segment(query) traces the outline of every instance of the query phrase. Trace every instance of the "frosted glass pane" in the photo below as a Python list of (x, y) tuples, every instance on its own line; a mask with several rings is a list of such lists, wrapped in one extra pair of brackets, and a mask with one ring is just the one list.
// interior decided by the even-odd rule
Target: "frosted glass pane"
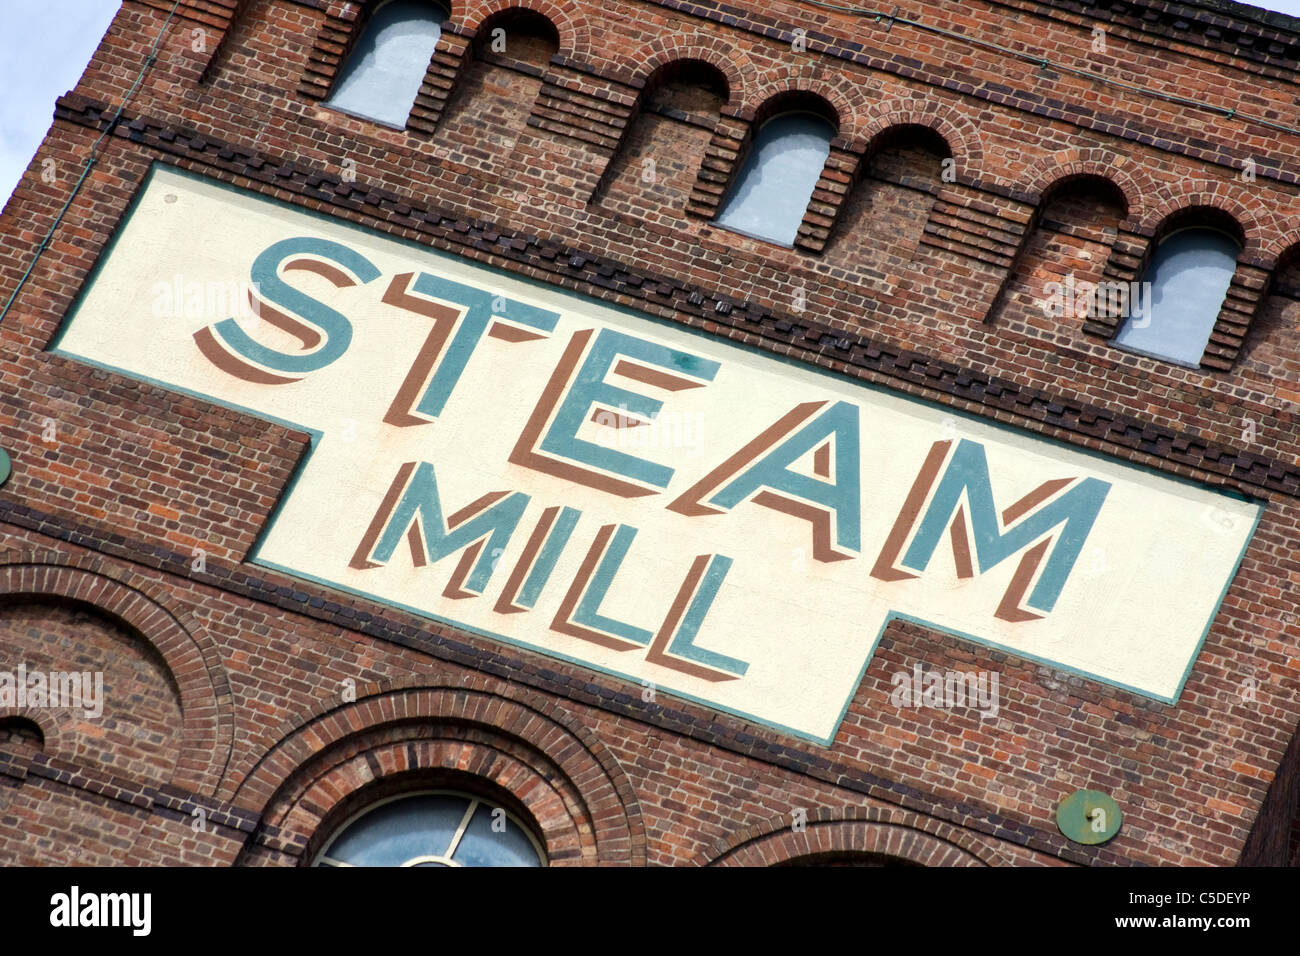
[(424, 856), (439, 856), (445, 854), (469, 804), (469, 799), (461, 797), (430, 796), (403, 799), (380, 806), (352, 824), (330, 847), (326, 856), (356, 866), (400, 866), (408, 860)]
[(814, 189), (826, 162), (834, 130), (830, 123), (812, 114), (792, 113), (772, 118), (759, 130), (716, 223), (726, 228), (786, 245), (792, 245)]
[(1115, 344), (1127, 349), (1189, 365), (1199, 365), (1235, 270), (1239, 247), (1229, 236), (1213, 230), (1189, 229), (1172, 234), (1158, 246), (1145, 277), (1151, 283), (1149, 317), (1135, 313), (1129, 317), (1114, 340)]
[[(426, 866), (447, 865), (445, 858), (473, 798), (460, 794), (421, 794), (382, 804), (354, 821), (327, 847), (324, 863), (371, 867)], [(499, 818), (505, 829), (494, 829), (493, 805), (479, 801), (469, 823), (458, 843), (450, 865), (470, 867), (512, 866), (541, 867), (543, 861), (529, 836), (514, 819), (503, 813)]]
[(493, 829), (493, 806), (484, 802), (478, 807), (454, 856), (455, 861), (467, 867), (540, 867), (540, 860), (532, 842), (514, 821), (504, 814), (498, 815), (498, 826), (505, 826), (499, 832)]
[(327, 102), (328, 106), (394, 126), (405, 127), (410, 111), (430, 63), (446, 14), (435, 5), (419, 0), (393, 0), (377, 10), (369, 20), (353, 49)]

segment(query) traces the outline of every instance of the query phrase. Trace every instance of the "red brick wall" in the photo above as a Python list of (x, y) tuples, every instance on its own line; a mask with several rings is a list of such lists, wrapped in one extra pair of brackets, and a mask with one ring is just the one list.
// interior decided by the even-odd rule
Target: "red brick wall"
[[(1224, 863), (1285, 860), (1297, 776), (1277, 773), (1300, 717), (1294, 558), (1300, 534), (1294, 279), (1260, 293), (1300, 234), (1294, 156), (1300, 137), (1249, 120), (1293, 115), (1295, 34), (1242, 19), (1231, 31), (1258, 34), (1249, 49), (1206, 34), (1194, 7), (1180, 21), (1080, 12), (1070, 3), (913, 3), (900, 15), (1043, 53), (1044, 67), (907, 24), (854, 19), (790, 0), (757, 3), (742, 24), (709, 2), (522, 0), (556, 24), (560, 51), (540, 68), (485, 55), (477, 30), (504, 2), (457, 3), (407, 132), (331, 112), (318, 98), (353, 27), (342, 3), (293, 0), (181, 4), (151, 66), (0, 327), (0, 440), (16, 467), (1, 493), (0, 644), (11, 655), (32, 635), (67, 654), (129, 640), (155, 645), (181, 705), (167, 713), (157, 668), (140, 700), (113, 698), (156, 738), (148, 751), (106, 738), (99, 753), (78, 745), (77, 728), (52, 722), (41, 754), (0, 742), (0, 860), (68, 860), (75, 842), (89, 861), (292, 863), (332, 818), (311, 781), (328, 778), (334, 803), (401, 775), (481, 772), (535, 814), (557, 862), (750, 862), (853, 848), (931, 863)], [(244, 559), (305, 451), (307, 436), (51, 355), (46, 349), (152, 162), (164, 162), (886, 386), (1178, 475), (1267, 496), (1268, 509), (1178, 704), (1171, 706), (897, 622), (886, 631), (832, 747), (821, 748), (666, 697), (647, 704), (637, 688), (244, 564)], [(1119, 351), (1075, 319), (1048, 319), (1040, 308), (1049, 280), (1098, 278), (1140, 257), (1169, 214), (1209, 205), (1235, 217), (1245, 236), (1238, 287), (1206, 369), (1188, 370)], [(127, 0), (0, 219), (0, 302), (9, 298), (139, 71), (172, 5)], [(749, 125), (772, 96), (793, 89), (823, 97), (839, 117), (839, 140), (795, 250), (717, 230), (703, 217), (746, 148)], [(1001, 716), (892, 708), (890, 675), (915, 665), (1001, 674)], [(1057, 802), (1081, 787), (1110, 791), (1126, 814), (1121, 835), (1099, 849), (1070, 845), (1052, 822)], [(709, 61), (728, 79), (727, 103), (672, 107), (648, 80), (678, 58)], [(1075, 76), (1067, 66), (1199, 99), (1219, 113)], [(67, 601), (85, 602), (126, 623), (118, 635), (72, 623)], [(792, 52), (793, 30), (807, 30), (808, 52)]]
[(39, 601), (7, 603), (0, 611), (0, 634), (4, 635), (0, 666), (12, 673), (23, 662), (28, 672), (68, 671), (102, 675), (104, 700), (117, 701), (117, 707), (105, 707), (101, 718), (86, 714), (86, 707), (60, 716), (72, 732), (64, 743), (85, 766), (155, 785), (170, 781), (181, 747), (181, 706), (164, 662), (150, 644), (84, 606)]

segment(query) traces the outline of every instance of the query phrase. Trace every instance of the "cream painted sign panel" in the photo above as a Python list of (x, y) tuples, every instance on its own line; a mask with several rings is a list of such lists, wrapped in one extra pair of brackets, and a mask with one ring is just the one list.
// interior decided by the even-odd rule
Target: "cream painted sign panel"
[(824, 743), (831, 741), (888, 619), (902, 617), (1169, 702), (1176, 700), (1259, 516), (1261, 506), (797, 365), (159, 166), (56, 344), (62, 354), (302, 427), (315, 435), (311, 454), (265, 529), (250, 561), (628, 679), (637, 689), (675, 694)]

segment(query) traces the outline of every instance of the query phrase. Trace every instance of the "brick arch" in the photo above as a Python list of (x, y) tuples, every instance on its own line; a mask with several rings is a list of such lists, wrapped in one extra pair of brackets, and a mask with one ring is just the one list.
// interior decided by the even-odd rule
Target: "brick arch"
[(963, 182), (974, 182), (984, 175), (984, 140), (980, 138), (979, 127), (953, 105), (932, 99), (909, 99), (899, 98), (880, 101), (870, 108), (863, 123), (863, 138), (869, 146), (895, 126), (924, 126), (943, 139), (957, 164), (957, 178)]
[(1108, 150), (1097, 148), (1080, 148), (1061, 151), (1044, 156), (1029, 166), (1022, 179), (1024, 185), (1021, 189), (1027, 201), (1038, 204), (1054, 185), (1065, 179), (1080, 176), (1093, 176), (1110, 182), (1124, 197), (1127, 207), (1126, 222), (1140, 223), (1146, 219), (1148, 198), (1156, 194), (1159, 184), (1143, 166), (1134, 167), (1127, 160)]
[[(220, 799), (297, 824), (286, 840), (305, 846), (311, 821), (301, 814), (291, 818), (292, 808), (339, 762), (367, 752), (378, 763), (382, 747), (367, 748), (381, 734), (417, 734), (419, 739), (438, 744), (425, 754), (430, 768), (471, 769), (497, 783), (526, 805), (533, 786), (519, 767), (530, 763), (538, 772), (536, 779), (571, 795), (565, 817), (590, 830), (589, 842), (560, 845), (568, 852), (578, 847), (576, 862), (645, 864), (646, 840), (643, 819), (631, 784), (615, 757), (590, 730), (562, 713), (551, 701), (513, 685), (468, 673), (461, 683), (412, 679), (359, 686), (355, 702), (324, 701), (263, 736), (223, 786)], [(351, 782), (348, 792), (385, 775), (369, 770), (339, 777)], [(552, 807), (538, 811), (558, 829), (563, 830)], [(392, 755), (399, 761), (409, 748)], [(387, 766), (395, 773), (399, 762)]]
[(215, 793), (233, 752), (234, 709), (229, 680), (213, 642), (192, 621), (187, 613), (174, 607), (165, 590), (133, 573), (112, 567), (99, 557), (78, 558), (54, 552), (8, 552), (0, 554), (0, 596), (56, 597), (83, 603), (128, 627), (157, 650), (179, 691), (182, 717), (182, 748), (171, 783), (207, 795)]
[[(569, 779), (549, 761), (537, 761), (525, 753), (512, 753), (500, 742), (467, 725), (439, 724), (432, 728), (411, 722), (363, 733), (348, 740), (347, 745), (327, 748), (302, 767), (263, 812), (260, 824), (263, 844), (298, 858), (299, 865), (309, 865), (327, 840), (346, 819), (383, 798), (423, 789), (448, 789), (475, 792), (491, 803), (493, 795), (484, 792), (484, 784), (509, 794), (537, 827), (550, 865), (587, 865), (603, 862), (589, 811)], [(240, 862), (249, 862), (251, 845)]]
[(677, 61), (694, 60), (705, 62), (719, 70), (728, 82), (729, 99), (725, 109), (734, 110), (747, 100), (747, 93), (756, 83), (757, 69), (747, 55), (740, 49), (729, 49), (724, 52), (718, 50), (710, 38), (679, 34), (672, 34), (658, 39), (631, 55), (633, 84), (639, 88), (660, 68)]
[(817, 64), (805, 61), (758, 75), (754, 84), (748, 89), (739, 114), (741, 119), (752, 120), (764, 104), (780, 94), (795, 92), (811, 93), (821, 97), (835, 110), (838, 120), (837, 136), (848, 143), (850, 149), (857, 151), (865, 146), (867, 139), (864, 135), (863, 122), (870, 105), (865, 89), (849, 76), (823, 69)]
[(913, 812), (896, 808), (860, 807), (843, 810), (824, 809), (810, 813), (804, 830), (796, 833), (788, 816), (739, 830), (698, 854), (693, 862), (701, 866), (766, 866), (827, 853), (875, 853), (928, 866), (986, 866), (1007, 865), (1007, 861), (994, 849), (971, 832)]
[(591, 55), (590, 31), (587, 22), (587, 15), (571, 0), (472, 0), (468, 2), (453, 0), (451, 22), (469, 34), (476, 33), (489, 18), (511, 10), (524, 10), (538, 14), (548, 19), (555, 28), (559, 37), (559, 49), (557, 55), (565, 58), (576, 57), (587, 61)]
[(930, 129), (946, 142), (956, 163), (956, 173), (960, 181), (973, 183), (982, 177), (984, 164), (984, 148), (978, 127), (961, 111), (950, 104), (933, 99), (907, 98), (895, 98), (871, 104), (862, 114), (861, 137), (863, 149), (867, 149), (891, 128), (900, 126), (917, 125)]
[(64, 708), (39, 708), (10, 706), (0, 708), (0, 723), (7, 718), (23, 718), (35, 724), (41, 733), (43, 741), (41, 752), (69, 760), (75, 759), (76, 747), (72, 734), (64, 730), (74, 725), (75, 715)]
[(1300, 263), (1300, 231), (1293, 231), (1279, 237), (1268, 246), (1273, 269), (1278, 270)]
[(1266, 238), (1260, 249), (1259, 258), (1266, 268), (1274, 269), (1282, 262), (1283, 258), (1294, 255), (1300, 251), (1300, 230), (1295, 223), (1288, 225), (1282, 217), (1276, 216), (1270, 223), (1269, 227), (1271, 231), (1265, 234)]
[[(1231, 181), (1183, 177), (1160, 182), (1137, 230), (1145, 235), (1155, 235), (1163, 223), (1173, 216), (1191, 209), (1207, 207), (1232, 217), (1241, 229), (1244, 240), (1241, 260), (1261, 265), (1271, 263), (1287, 244), (1283, 238), (1286, 234), (1286, 224), (1282, 216), (1266, 207), (1256, 199), (1247, 184)], [(1275, 237), (1268, 241), (1263, 237)]]

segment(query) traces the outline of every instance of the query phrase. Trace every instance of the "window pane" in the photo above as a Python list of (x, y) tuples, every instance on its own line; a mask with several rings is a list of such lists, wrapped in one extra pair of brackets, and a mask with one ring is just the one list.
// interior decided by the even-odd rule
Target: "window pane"
[(343, 834), (331, 844), (325, 855), (332, 859), (358, 866), (400, 866), (409, 860), (424, 856), (439, 856), (445, 854), (468, 806), (470, 799), (459, 797), (430, 796), (404, 799), (382, 805), (351, 824)]
[[(466, 794), (446, 792), (417, 794), (381, 804), (353, 821), (327, 846), (315, 865), (338, 865), (394, 867), (405, 866), (516, 866), (539, 867), (545, 864), (543, 856), (521, 824), (502, 811), (494, 829), (493, 806)], [(474, 812), (449, 861), (446, 856), (472, 802), (476, 804)]]
[(1232, 238), (1215, 230), (1187, 229), (1170, 235), (1157, 248), (1147, 272), (1147, 280), (1151, 283), (1149, 301), (1143, 314), (1134, 309), (1114, 340), (1114, 344), (1133, 351), (1190, 365), (1199, 365), (1234, 272), (1240, 248)]
[(373, 13), (354, 47), (327, 102), (331, 107), (398, 127), (404, 127), (440, 36), (440, 25), (447, 15), (434, 4), (420, 0), (392, 0)]
[(792, 246), (814, 189), (827, 159), (834, 130), (830, 123), (814, 114), (792, 113), (772, 118), (759, 130), (737, 178), (735, 186), (716, 220), (717, 224), (736, 231)]
[(504, 813), (497, 814), (499, 832), (493, 830), (493, 807), (487, 803), (480, 803), (454, 856), (456, 862), (468, 867), (539, 867), (540, 863), (537, 852), (529, 838), (514, 820)]

